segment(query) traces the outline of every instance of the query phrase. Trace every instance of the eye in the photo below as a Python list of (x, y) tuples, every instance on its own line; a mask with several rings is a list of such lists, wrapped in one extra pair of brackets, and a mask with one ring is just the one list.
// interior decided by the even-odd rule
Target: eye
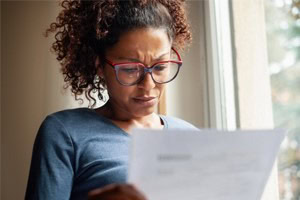
[(125, 73), (129, 74), (136, 73), (139, 71), (139, 68), (135, 66), (123, 66), (120, 68), (119, 69), (121, 73)]
[(154, 70), (157, 71), (162, 71), (166, 70), (169, 66), (169, 64), (167, 63), (165, 64), (159, 64), (154, 67)]

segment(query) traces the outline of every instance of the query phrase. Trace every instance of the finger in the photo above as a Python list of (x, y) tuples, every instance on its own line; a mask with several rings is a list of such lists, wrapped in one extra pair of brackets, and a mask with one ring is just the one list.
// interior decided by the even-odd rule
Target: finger
[(92, 191), (88, 193), (89, 200), (120, 200), (146, 200), (146, 198), (135, 186), (128, 184), (113, 184)]
[(116, 200), (131, 200), (127, 198), (128, 194), (127, 189), (124, 188), (127, 187), (122, 185), (124, 184), (111, 184), (104, 187), (93, 190), (88, 193), (89, 200), (111, 200), (109, 199)]
[(127, 189), (128, 194), (129, 194), (134, 198), (138, 199), (139, 200), (147, 200), (147, 199), (143, 193), (134, 185), (133, 184), (129, 184), (127, 185), (128, 191)]
[(89, 192), (88, 195), (91, 196), (103, 193), (114, 190), (117, 186), (116, 184), (109, 184), (111, 185), (107, 185), (107, 186), (95, 189)]
[(89, 196), (88, 200), (134, 200), (132, 199), (131, 198), (126, 196), (126, 195), (117, 194), (109, 193), (111, 194), (105, 193), (107, 194), (99, 194), (95, 196)]

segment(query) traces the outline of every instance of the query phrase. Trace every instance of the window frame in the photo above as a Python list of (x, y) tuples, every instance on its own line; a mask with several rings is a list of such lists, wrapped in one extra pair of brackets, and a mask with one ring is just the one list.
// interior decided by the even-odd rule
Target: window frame
[[(209, 127), (225, 130), (246, 129), (268, 129), (273, 128), (273, 121), (271, 93), (267, 61), (267, 51), (263, 0), (250, 1), (230, 0), (205, 0), (205, 19), (207, 59), (207, 65), (208, 79), (207, 83), (208, 91), (209, 113)], [(261, 200), (279, 200), (277, 166), (276, 161), (263, 194)]]
[(209, 127), (213, 128), (229, 130), (236, 130), (237, 126), (237, 120), (238, 118), (236, 110), (238, 110), (236, 101), (234, 72), (232, 46), (231, 38), (232, 36), (230, 19), (229, 0), (214, 1), (205, 1), (205, 20), (207, 59), (208, 84), (209, 111), (210, 109), (209, 122), (210, 122)]

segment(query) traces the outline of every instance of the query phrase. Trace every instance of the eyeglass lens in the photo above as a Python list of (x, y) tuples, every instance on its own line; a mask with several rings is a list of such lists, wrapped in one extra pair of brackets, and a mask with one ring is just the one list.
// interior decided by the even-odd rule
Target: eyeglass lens
[[(127, 85), (130, 85), (135, 83), (141, 80), (143, 77), (145, 73), (145, 67), (141, 65), (131, 63), (133, 64), (125, 64), (117, 66), (115, 66), (117, 70), (117, 77), (120, 83)], [(153, 80), (158, 83), (165, 83), (170, 81), (175, 78), (178, 72), (180, 65), (181, 64), (170, 62), (166, 62), (164, 63), (160, 63), (156, 65), (152, 68), (152, 72), (151, 75)]]

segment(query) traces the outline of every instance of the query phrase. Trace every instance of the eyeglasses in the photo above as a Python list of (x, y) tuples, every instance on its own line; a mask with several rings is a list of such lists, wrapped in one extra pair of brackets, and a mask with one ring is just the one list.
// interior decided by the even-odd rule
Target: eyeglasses
[(162, 84), (167, 83), (175, 79), (178, 74), (179, 70), (182, 65), (182, 61), (180, 56), (178, 52), (173, 48), (172, 49), (175, 53), (177, 57), (177, 60), (171, 60), (158, 62), (149, 67), (148, 67), (141, 63), (137, 62), (114, 63), (106, 59), (104, 60), (115, 70), (117, 81), (122, 85), (127, 86), (131, 86), (140, 83), (144, 78), (147, 73), (150, 73), (153, 81), (158, 84)]

